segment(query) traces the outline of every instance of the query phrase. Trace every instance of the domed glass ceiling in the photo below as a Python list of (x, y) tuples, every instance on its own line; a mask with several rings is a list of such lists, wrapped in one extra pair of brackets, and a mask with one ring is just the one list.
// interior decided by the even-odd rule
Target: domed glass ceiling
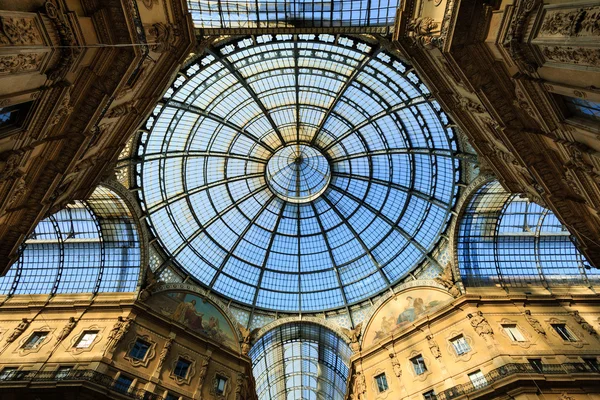
[(364, 300), (390, 287), (428, 257), (448, 222), (461, 169), (456, 139), (447, 118), (411, 68), (376, 45), (348, 37), (327, 35), (264, 35), (213, 46), (182, 71), (145, 125), (148, 131), (140, 136), (137, 171), (140, 201), (148, 216), (149, 225), (172, 260), (204, 285), (232, 299), (262, 309), (302, 312), (340, 308)]

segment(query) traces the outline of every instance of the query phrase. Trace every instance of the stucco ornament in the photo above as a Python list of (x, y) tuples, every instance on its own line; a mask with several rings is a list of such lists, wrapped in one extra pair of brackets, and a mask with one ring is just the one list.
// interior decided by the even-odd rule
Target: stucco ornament
[(531, 311), (529, 310), (525, 310), (525, 317), (527, 321), (537, 333), (545, 336), (547, 334), (546, 333), (543, 327), (539, 321), (531, 315)]
[(460, 290), (456, 284), (454, 275), (453, 270), (453, 266), (451, 262), (448, 262), (443, 270), (434, 280), (438, 283), (445, 287), (452, 296), (456, 298), (461, 295)]
[(362, 325), (363, 323), (361, 322), (352, 329), (349, 329), (341, 327), (342, 330), (347, 337), (350, 338), (350, 346), (352, 350), (356, 352), (360, 350), (360, 344), (359, 340), (362, 333)]
[(440, 349), (438, 345), (435, 341), (432, 335), (428, 335), (427, 338), (428, 345), (433, 356), (437, 359), (441, 357), (442, 355)]
[(113, 327), (108, 335), (108, 339), (106, 347), (106, 352), (110, 352), (114, 350), (117, 345), (127, 332), (133, 322), (130, 318), (119, 316), (118, 321)]
[(493, 338), (493, 330), (492, 328), (483, 315), (482, 311), (478, 311), (475, 315), (469, 314), (468, 315), (469, 320), (471, 325), (479, 336), (483, 337), (487, 341), (491, 341)]
[(35, 27), (33, 19), (6, 17), (0, 17), (0, 44), (17, 45), (27, 45), (36, 44), (39, 40), (39, 36)]
[(389, 355), (391, 363), (392, 363), (393, 370), (395, 375), (399, 378), (402, 376), (402, 370), (401, 365), (397, 358), (395, 353), (391, 352)]

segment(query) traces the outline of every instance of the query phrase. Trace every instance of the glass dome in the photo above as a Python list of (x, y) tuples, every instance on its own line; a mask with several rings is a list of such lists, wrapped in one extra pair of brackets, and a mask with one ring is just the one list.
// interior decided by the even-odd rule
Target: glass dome
[(140, 198), (149, 226), (171, 259), (200, 283), (229, 298), (261, 309), (296, 312), (307, 312), (341, 308), (379, 294), (397, 282), (428, 257), (447, 225), (456, 196), (460, 170), (456, 137), (445, 114), (412, 69), (380, 46), (352, 37), (325, 35), (267, 35), (230, 41), (210, 48), (182, 71), (146, 123), (147, 130), (140, 136), (136, 174)]

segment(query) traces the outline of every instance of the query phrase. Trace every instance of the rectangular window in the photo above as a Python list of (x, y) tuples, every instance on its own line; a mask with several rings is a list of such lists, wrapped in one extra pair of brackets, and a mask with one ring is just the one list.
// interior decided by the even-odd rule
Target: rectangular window
[(541, 373), (543, 372), (543, 367), (542, 360), (540, 359), (528, 359), (528, 360), (530, 364), (536, 372)]
[(600, 367), (596, 358), (583, 358), (584, 363), (585, 362), (589, 369), (595, 372), (600, 372)]
[(4, 381), (11, 380), (15, 377), (17, 372), (18, 368), (14, 367), (8, 367), (3, 369), (0, 373), (0, 380)]
[(130, 387), (133, 382), (133, 379), (125, 375), (121, 374), (114, 384), (114, 388), (116, 391), (123, 392), (128, 392)]
[(566, 96), (562, 96), (564, 101), (567, 108), (574, 116), (578, 116), (593, 121), (600, 122), (600, 103), (582, 99), (580, 98)]
[(167, 396), (166, 394), (165, 400), (179, 400), (179, 396), (176, 395), (172, 393), (167, 393)]
[(388, 390), (388, 386), (387, 379), (385, 373), (383, 373), (376, 376), (375, 377), (375, 382), (376, 380), (378, 390), (380, 393), (385, 391)]
[(511, 341), (518, 342), (525, 342), (526, 340), (525, 338), (517, 327), (516, 324), (505, 324), (507, 325), (502, 325), (503, 329), (506, 334), (511, 340)]
[(129, 353), (129, 356), (134, 359), (139, 360), (144, 360), (147, 354), (150, 347), (149, 343), (143, 340), (139, 339), (137, 339), (135, 343), (131, 349)]
[(24, 349), (34, 349), (40, 346), (46, 338), (49, 332), (45, 331), (37, 331), (39, 332), (34, 332), (25, 343), (22, 347)]
[(437, 397), (434, 390), (430, 390), (430, 391), (423, 393), (423, 396), (424, 400), (437, 400)]
[(59, 367), (55, 374), (55, 379), (58, 380), (66, 379), (69, 375), (73, 368), (72, 366), (62, 366), (60, 367)]
[(469, 345), (463, 335), (459, 335), (461, 336), (456, 337), (450, 340), (456, 353), (459, 356), (466, 353), (470, 351), (471, 349)]
[(411, 359), (412, 364), (416, 375), (420, 375), (425, 373), (427, 370), (423, 357), (420, 355)]
[(485, 377), (481, 371), (476, 371), (476, 372), (469, 374), (468, 375), (469, 378), (474, 387), (477, 389), (487, 386), (487, 381)]
[(216, 378), (215, 389), (215, 393), (218, 395), (223, 395), (225, 392), (227, 382), (227, 378), (220, 376), (217, 375)]
[(92, 345), (98, 334), (98, 331), (84, 331), (79, 338), (75, 346), (75, 348), (80, 349), (88, 348)]
[(180, 358), (179, 358), (173, 372), (174, 374), (175, 375), (181, 378), (186, 378), (191, 364), (191, 362), (187, 360)]
[(574, 342), (578, 341), (577, 337), (567, 328), (566, 324), (552, 324), (551, 326), (564, 341)]
[(27, 102), (25, 103), (17, 104), (9, 106), (4, 107), (0, 107), (0, 136), (5, 133), (9, 133), (11, 131), (16, 128), (20, 128), (23, 124), (28, 114), (32, 104), (32, 102)]

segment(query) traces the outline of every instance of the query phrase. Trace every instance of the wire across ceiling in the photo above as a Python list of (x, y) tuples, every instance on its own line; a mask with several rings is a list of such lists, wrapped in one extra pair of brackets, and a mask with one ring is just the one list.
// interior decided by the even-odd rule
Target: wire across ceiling
[(151, 228), (172, 260), (204, 285), (232, 299), (262, 309), (297, 312), (318, 311), (349, 306), (384, 291), (426, 259), (444, 231), (457, 195), (456, 183), (460, 177), (460, 160), (456, 138), (446, 115), (411, 68), (378, 46), (352, 37), (323, 35), (268, 35), (244, 38), (212, 47), (182, 71), (146, 124), (148, 131), (140, 136), (137, 170), (140, 200)]

